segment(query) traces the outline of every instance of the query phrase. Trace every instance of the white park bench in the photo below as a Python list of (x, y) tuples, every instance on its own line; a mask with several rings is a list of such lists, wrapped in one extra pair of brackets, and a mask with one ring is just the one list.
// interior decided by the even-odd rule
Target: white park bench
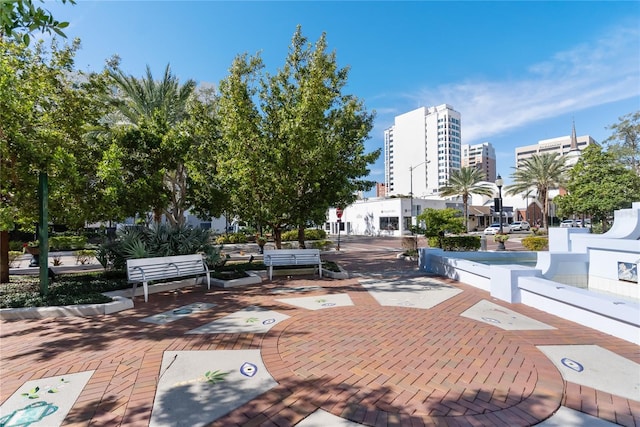
[(148, 282), (153, 281), (166, 281), (170, 279), (176, 279), (195, 276), (197, 282), (197, 276), (205, 275), (207, 282), (208, 289), (210, 289), (210, 281), (209, 270), (204, 259), (201, 254), (194, 254), (190, 255), (185, 255), (131, 259), (127, 260), (127, 274), (129, 283), (133, 283), (132, 298), (134, 297), (137, 284), (142, 282), (143, 286), (145, 302), (148, 302)]
[(264, 250), (264, 263), (269, 269), (269, 279), (272, 280), (273, 270), (274, 266), (313, 266), (317, 265), (319, 270), (320, 277), (322, 277), (322, 268), (319, 249), (282, 249), (280, 250)]

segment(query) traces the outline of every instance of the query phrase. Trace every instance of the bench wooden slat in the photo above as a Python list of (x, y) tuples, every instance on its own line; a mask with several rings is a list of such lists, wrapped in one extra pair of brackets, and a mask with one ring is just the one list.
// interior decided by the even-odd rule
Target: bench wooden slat
[(273, 268), (275, 266), (290, 266), (313, 265), (318, 265), (320, 278), (322, 275), (322, 269), (319, 249), (288, 249), (284, 250), (264, 250), (264, 264), (269, 267), (269, 279), (272, 280)]
[(127, 274), (129, 283), (133, 283), (132, 297), (135, 296), (135, 291), (137, 283), (143, 283), (145, 302), (148, 302), (148, 282), (194, 276), (206, 275), (208, 288), (210, 290), (210, 283), (209, 270), (203, 257), (199, 254), (193, 254), (191, 255), (183, 255), (163, 257), (157, 257), (134, 259), (127, 260)]

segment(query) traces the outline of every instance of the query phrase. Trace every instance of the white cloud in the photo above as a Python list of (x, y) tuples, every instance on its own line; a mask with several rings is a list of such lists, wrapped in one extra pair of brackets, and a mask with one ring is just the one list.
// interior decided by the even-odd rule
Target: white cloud
[(442, 99), (462, 113), (464, 119), (463, 136), (465, 143), (475, 143), (539, 120), (608, 103), (640, 96), (640, 67), (638, 53), (639, 28), (635, 25), (615, 29), (592, 42), (579, 45), (570, 50), (556, 53), (549, 60), (531, 65), (527, 73), (517, 80), (503, 81), (469, 81), (441, 86), (434, 90), (424, 90), (418, 95), (423, 104), (425, 100)]

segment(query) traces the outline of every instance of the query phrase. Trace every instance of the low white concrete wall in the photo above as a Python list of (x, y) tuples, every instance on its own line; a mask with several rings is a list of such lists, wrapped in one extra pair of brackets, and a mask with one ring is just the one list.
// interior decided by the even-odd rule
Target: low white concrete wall
[(587, 253), (551, 252), (540, 252), (538, 255), (538, 260), (535, 268), (541, 270), (543, 278), (565, 284), (582, 288), (587, 288), (588, 284), (588, 271), (589, 257)]
[[(640, 305), (620, 298), (611, 297), (549, 280), (543, 277), (540, 269), (510, 264), (490, 266), (458, 257), (471, 255), (478, 260), (482, 256), (477, 253), (446, 252), (439, 249), (420, 248), (419, 253), (419, 267), (421, 271), (436, 274), (460, 281), (486, 291), (493, 297), (512, 303), (523, 303), (558, 316), (640, 345)], [(508, 259), (510, 254), (496, 252), (490, 257)]]
[(522, 303), (577, 323), (640, 345), (640, 306), (631, 302), (608, 296), (596, 294), (587, 290), (568, 286), (564, 286), (552, 281), (536, 277), (521, 277), (518, 284)]

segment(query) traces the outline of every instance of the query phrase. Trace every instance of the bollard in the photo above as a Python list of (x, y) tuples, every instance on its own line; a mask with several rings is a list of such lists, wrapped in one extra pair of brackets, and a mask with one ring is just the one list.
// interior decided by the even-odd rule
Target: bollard
[(487, 244), (486, 237), (485, 235), (481, 235), (480, 242), (481, 243), (480, 248), (481, 251), (486, 251), (487, 249)]

